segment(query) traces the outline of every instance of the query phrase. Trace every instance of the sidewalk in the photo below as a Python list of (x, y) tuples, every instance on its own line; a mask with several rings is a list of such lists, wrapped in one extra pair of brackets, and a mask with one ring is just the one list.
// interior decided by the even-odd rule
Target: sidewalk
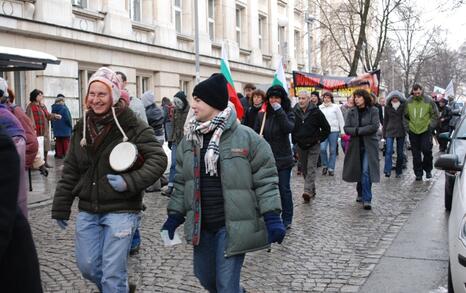
[(426, 198), (419, 202), (418, 206), (382, 258), (360, 290), (363, 293), (376, 292), (381, 293), (414, 292), (447, 293), (448, 247), (448, 214), (444, 209), (444, 178), (443, 173), (435, 184)]

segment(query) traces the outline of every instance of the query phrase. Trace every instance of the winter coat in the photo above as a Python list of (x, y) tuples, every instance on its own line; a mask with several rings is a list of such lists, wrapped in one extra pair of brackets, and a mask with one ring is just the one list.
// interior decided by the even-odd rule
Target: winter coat
[(406, 104), (405, 102), (402, 102), (396, 111), (393, 107), (391, 103), (386, 103), (385, 110), (384, 121), (382, 130), (384, 138), (391, 137), (391, 138), (398, 137), (405, 137), (407, 132), (404, 113)]
[(344, 120), (343, 115), (339, 106), (333, 103), (329, 105), (321, 104), (319, 108), (325, 116), (331, 128), (331, 132), (338, 132), (341, 134), (345, 133), (344, 132)]
[(447, 104), (442, 108), (438, 107), (439, 111), (439, 115), (438, 122), (436, 129), (438, 133), (447, 132), (451, 131), (450, 130), (450, 121), (452, 118), (452, 113), (450, 108)]
[(72, 128), (72, 120), (70, 112), (66, 105), (58, 103), (56, 103), (52, 105), (52, 113), (59, 114), (63, 117), (62, 118), (58, 120), (52, 120), (51, 123), (53, 131), (54, 136), (57, 137), (69, 137), (71, 136)]
[(298, 103), (293, 109), (295, 116), (295, 124), (294, 128), (292, 132), (292, 141), (298, 145), (302, 150), (306, 150), (322, 141), (326, 139), (330, 133), (330, 126), (324, 115), (316, 105), (310, 103), (305, 112), (301, 108)]
[(169, 141), (174, 142), (172, 143), (178, 144), (180, 143), (184, 136), (184, 125), (186, 121), (189, 111), (189, 107), (188, 105), (183, 109), (175, 107), (174, 112), (173, 124), (173, 128), (172, 135)]
[[(141, 120), (127, 107), (118, 117), (119, 122), (131, 142), (136, 145), (139, 153), (144, 161), (140, 168), (122, 173), (115, 172), (111, 167), (109, 161), (109, 156), (114, 147), (122, 141), (122, 135), (114, 122), (110, 130), (96, 150), (91, 146), (82, 147), (81, 144), (83, 123), (81, 119), (75, 127), (71, 139), (69, 152), (65, 159), (62, 177), (57, 184), (52, 209), (52, 218), (65, 220), (69, 219), (72, 204), (75, 197), (79, 197), (79, 209), (92, 213), (102, 213), (128, 211), (139, 212), (142, 208), (142, 191), (156, 181), (165, 171), (167, 164), (167, 158), (161, 145), (156, 140), (153, 130)], [(123, 177), (128, 187), (127, 191), (121, 192), (116, 191), (109, 185), (106, 174), (118, 174)]]
[(377, 135), (377, 131), (379, 127), (379, 117), (378, 108), (370, 106), (363, 113), (361, 119), (361, 124), (359, 124), (359, 114), (357, 106), (353, 108), (349, 111), (344, 127), (346, 134), (351, 136), (349, 143), (348, 151), (344, 159), (343, 173), (342, 177), (344, 181), (351, 182), (357, 182), (361, 181), (362, 174), (361, 161), (361, 142), (362, 140), (368, 156), (370, 178), (372, 182), (380, 182), (379, 165), (379, 156), (378, 145), (379, 141)]
[(163, 128), (164, 117), (163, 113), (161, 109), (155, 105), (155, 96), (151, 91), (147, 91), (142, 95), (141, 100), (145, 108), (147, 120), (148, 124), (152, 127), (154, 131), (156, 136), (159, 137), (164, 136), (164, 126)]
[(257, 119), (259, 111), (261, 107), (258, 108), (253, 106), (250, 106), (245, 112), (245, 114), (243, 119), (242, 124), (251, 128), (254, 129)]
[[(276, 163), (278, 171), (294, 167), (294, 161), (290, 143), (289, 134), (293, 131), (295, 122), (295, 117), (292, 109), (284, 105), (282, 100), (282, 107), (276, 111), (269, 104), (267, 107), (267, 114), (263, 134), (264, 139), (270, 144)], [(260, 112), (256, 121), (255, 131), (259, 134), (263, 119), (264, 112)]]
[(144, 105), (143, 104), (141, 100), (139, 98), (131, 96), (129, 106), (131, 110), (135, 113), (136, 117), (147, 123), (148, 123)]
[(32, 168), (34, 160), (36, 157), (38, 150), (38, 142), (36, 134), (35, 129), (34, 123), (19, 106), (13, 104), (10, 105), (10, 109), (15, 116), (20, 122), (25, 132), (26, 138), (26, 156), (25, 160), (26, 168)]
[(174, 106), (172, 105), (162, 105), (162, 109), (164, 117), (164, 128), (165, 140), (168, 141), (170, 140), (173, 132), (173, 122)]
[(2, 292), (25, 292), (38, 293), (43, 292), (41, 282), (39, 264), (36, 251), (31, 233), (30, 227), (25, 217), (18, 208), (17, 201), (20, 172), (25, 172), (20, 170), (20, 161), (14, 144), (10, 137), (6, 134), (0, 124), (0, 167), (2, 176), (0, 178), (0, 243), (0, 279)]
[(406, 102), (405, 113), (406, 123), (407, 123), (409, 132), (416, 134), (420, 134), (425, 132), (429, 130), (431, 131), (436, 128), (438, 117), (438, 111), (437, 107), (435, 103), (430, 97), (424, 96), (418, 97), (410, 96)]
[[(267, 240), (267, 230), (262, 215), (268, 212), (275, 212), (280, 213), (281, 207), (278, 185), (278, 175), (270, 146), (251, 129), (237, 122), (236, 114), (233, 110), (220, 139), (218, 167), (220, 171), (224, 201), (225, 223), (227, 234), (227, 242), (225, 253), (226, 257), (270, 247)], [(186, 216), (184, 227), (186, 240), (191, 242), (193, 234), (195, 212), (193, 211), (194, 185), (193, 149), (192, 143), (184, 138), (177, 148), (177, 158), (174, 190), (167, 208), (169, 213), (175, 212)]]

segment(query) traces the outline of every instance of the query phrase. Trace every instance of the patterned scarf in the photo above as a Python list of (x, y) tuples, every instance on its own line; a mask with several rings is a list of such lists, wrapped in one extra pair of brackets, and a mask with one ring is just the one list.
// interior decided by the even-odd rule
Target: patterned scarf
[(226, 124), (231, 114), (231, 109), (232, 108), (228, 107), (221, 112), (211, 120), (205, 122), (201, 122), (197, 121), (194, 116), (190, 121), (188, 126), (189, 130), (187, 134), (187, 140), (192, 141), (194, 146), (202, 146), (203, 142), (203, 135), (214, 131), (211, 139), (208, 145), (207, 150), (205, 155), (205, 159), (206, 173), (212, 176), (217, 175), (217, 163), (219, 155), (219, 144), (221, 136), (223, 133)]
[[(111, 110), (104, 114), (100, 115), (95, 114), (92, 110), (88, 110), (86, 114), (86, 123), (88, 138), (95, 151), (98, 148), (114, 124), (114, 119)], [(126, 103), (120, 101), (114, 106), (117, 117), (121, 114), (126, 107)]]
[(193, 117), (188, 123), (188, 132), (186, 136), (187, 141), (192, 141), (193, 150), (194, 182), (194, 198), (193, 202), (194, 220), (192, 243), (194, 246), (199, 245), (201, 228), (200, 223), (201, 216), (200, 214), (201, 210), (200, 173), (200, 149), (203, 144), (203, 135), (214, 131), (214, 132), (206, 150), (205, 159), (206, 173), (212, 176), (217, 174), (217, 163), (219, 156), (219, 143), (226, 124), (231, 114), (231, 108), (228, 107), (211, 120), (206, 122), (199, 122)]
[(44, 136), (48, 122), (48, 118), (50, 115), (47, 110), (46, 107), (35, 103), (31, 103), (30, 106), (30, 110), (32, 113), (34, 119), (37, 136)]

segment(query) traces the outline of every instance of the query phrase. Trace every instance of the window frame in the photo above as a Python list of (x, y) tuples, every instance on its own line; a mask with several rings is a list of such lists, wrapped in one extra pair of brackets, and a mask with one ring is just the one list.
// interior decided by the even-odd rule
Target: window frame
[[(215, 0), (208, 0), (207, 5), (207, 27), (210, 40), (213, 41), (215, 40), (215, 25), (216, 25), (215, 21), (216, 5)], [(211, 3), (212, 5), (212, 16), (211, 13)], [(211, 27), (212, 25), (212, 29)]]
[(242, 46), (242, 31), (243, 25), (242, 27), (243, 17), (244, 7), (240, 6), (241, 5), (236, 5), (235, 12), (235, 24), (236, 42), (238, 43), (238, 47), (241, 48)]
[[(128, 3), (128, 10), (131, 21), (137, 22), (141, 22), (142, 20), (142, 0), (129, 0)], [(139, 14), (138, 15), (139, 19), (136, 18), (137, 15), (135, 13), (134, 4), (137, 3), (139, 4), (138, 7)]]
[[(182, 33), (183, 19), (182, 15), (183, 7), (183, 0), (178, 0), (179, 1), (179, 5), (176, 4), (177, 0), (174, 0), (173, 0), (173, 16), (174, 24), (176, 32), (180, 34)], [(177, 13), (179, 16), (179, 28), (178, 26), (177, 17)]]
[(88, 8), (88, 4), (87, 2), (89, 1), (85, 0), (71, 0), (72, 4), (72, 6), (84, 9)]

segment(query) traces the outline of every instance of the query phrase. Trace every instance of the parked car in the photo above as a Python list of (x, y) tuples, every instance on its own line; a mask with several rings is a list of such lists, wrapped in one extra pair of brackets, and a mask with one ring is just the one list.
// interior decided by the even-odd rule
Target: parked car
[[(445, 154), (453, 154), (457, 155), (460, 164), (463, 164), (466, 151), (466, 115), (463, 115), (460, 119), (456, 126), (456, 128), (451, 135), (447, 132), (439, 134), (439, 139), (450, 140)], [(445, 187), (444, 196), (445, 208), (447, 211), (451, 211), (452, 201), (453, 187), (455, 183), (457, 171), (445, 169)], [(437, 164), (434, 165), (437, 167)]]
[(460, 162), (458, 155), (454, 154), (442, 154), (437, 160), (435, 164), (437, 168), (445, 170), (452, 170), (456, 171), (455, 178), (456, 176), (455, 184), (453, 190), (453, 205), (450, 214), (448, 228), (449, 254), (448, 285), (448, 292), (466, 293), (466, 212), (466, 164)]

